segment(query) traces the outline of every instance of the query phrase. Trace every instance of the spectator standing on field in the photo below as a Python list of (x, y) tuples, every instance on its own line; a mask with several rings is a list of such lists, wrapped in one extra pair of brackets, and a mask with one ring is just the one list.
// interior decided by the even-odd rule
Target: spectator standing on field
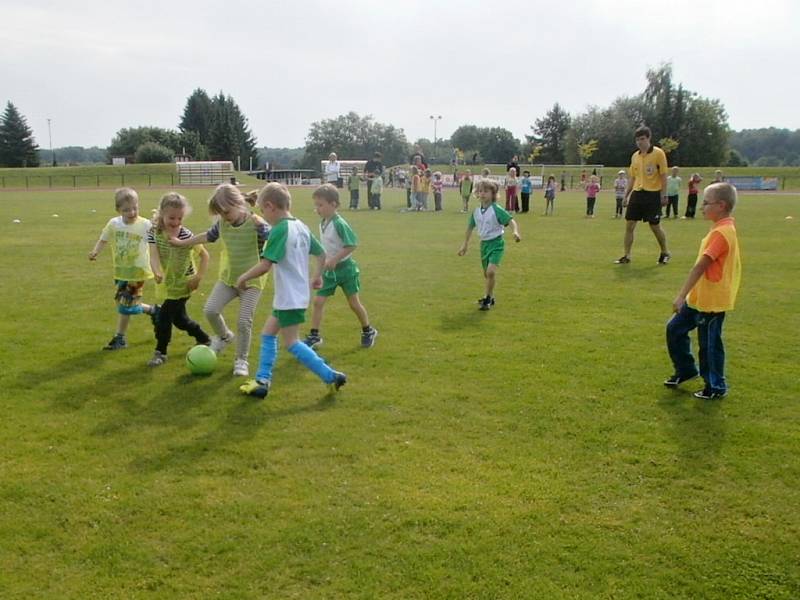
[(682, 181), (681, 177), (678, 176), (679, 168), (675, 165), (672, 169), (671, 175), (667, 177), (667, 195), (666, 218), (669, 218), (671, 210), (674, 219), (678, 218), (678, 205), (680, 189)]
[(341, 188), (340, 165), (336, 153), (330, 152), (328, 159), (328, 163), (325, 168), (325, 178), (326, 182)]
[(367, 195), (368, 203), (372, 196), (372, 183), (376, 175), (382, 175), (384, 168), (382, 162), (382, 152), (376, 151), (373, 155), (372, 159), (367, 161), (365, 165), (365, 173), (367, 184)]

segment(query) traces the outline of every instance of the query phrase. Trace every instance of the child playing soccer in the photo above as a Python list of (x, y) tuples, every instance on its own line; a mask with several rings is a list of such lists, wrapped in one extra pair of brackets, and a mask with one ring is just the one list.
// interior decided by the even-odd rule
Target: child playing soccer
[(147, 241), (147, 233), (151, 226), (150, 220), (139, 216), (139, 203), (138, 194), (132, 188), (121, 188), (115, 191), (115, 206), (119, 216), (109, 220), (94, 247), (88, 255), (90, 261), (94, 261), (105, 246), (111, 243), (113, 269), (116, 289), (115, 298), (117, 304), (118, 322), (116, 333), (103, 350), (118, 350), (127, 348), (126, 334), (131, 315), (144, 313), (149, 314), (154, 321), (158, 311), (157, 307), (141, 303), (142, 290), (145, 280), (153, 278), (150, 264)]
[[(237, 336), (237, 346), (233, 371), (234, 376), (249, 376), (249, 351), (253, 317), (265, 283), (264, 278), (256, 278), (243, 289), (236, 285), (238, 277), (257, 262), (263, 245), (269, 234), (269, 226), (259, 217), (251, 212), (250, 203), (255, 201), (252, 193), (245, 197), (236, 186), (229, 184), (219, 185), (209, 200), (209, 213), (217, 218), (212, 227), (205, 232), (185, 240), (171, 238), (170, 243), (180, 247), (221, 241), (222, 248), (219, 277), (204, 307), (204, 313), (216, 334), (211, 341), (211, 349), (219, 355)], [(240, 300), (236, 337), (228, 327), (222, 315), (223, 308), (237, 296)]]
[(493, 295), (496, 281), (496, 273), (504, 254), (504, 226), (511, 225), (516, 243), (521, 240), (517, 224), (511, 215), (496, 204), (498, 189), (497, 184), (489, 180), (482, 180), (478, 185), (478, 193), (481, 204), (473, 211), (468, 224), (465, 241), (459, 250), (457, 255), (462, 256), (466, 254), (472, 232), (477, 226), (481, 240), (481, 258), (485, 280), (485, 296), (479, 300), (479, 310), (485, 311), (495, 304), (495, 299)]
[(322, 247), (306, 226), (290, 214), (291, 197), (287, 187), (277, 183), (270, 183), (262, 189), (258, 196), (258, 206), (272, 229), (259, 262), (239, 277), (236, 284), (239, 289), (247, 289), (248, 281), (262, 276), (275, 267), (273, 312), (268, 318), (262, 331), (259, 364), (255, 379), (248, 381), (239, 388), (242, 393), (261, 398), (266, 397), (270, 390), (273, 367), (277, 357), (279, 331), (287, 350), (335, 391), (346, 383), (346, 375), (330, 368), (316, 352), (298, 339), (298, 328), (305, 320), (305, 312), (310, 301), (309, 278), (309, 254), (316, 255), (318, 266), (311, 285), (318, 290), (322, 285), (321, 273), (326, 258)]
[(370, 325), (367, 312), (359, 298), (360, 285), (359, 268), (352, 255), (357, 246), (358, 242), (355, 234), (348, 224), (337, 212), (339, 205), (339, 195), (336, 189), (328, 185), (322, 185), (314, 191), (312, 196), (316, 211), (322, 219), (320, 226), (320, 237), (326, 257), (321, 288), (317, 292), (314, 300), (310, 332), (303, 342), (313, 348), (322, 344), (323, 340), (320, 334), (320, 328), (325, 304), (328, 298), (334, 295), (337, 287), (341, 287), (351, 309), (357, 317), (361, 325), (361, 347), (366, 348), (373, 347), (378, 331)]
[[(170, 238), (184, 240), (192, 238), (192, 232), (181, 224), (190, 211), (190, 207), (185, 197), (175, 192), (169, 192), (161, 198), (159, 209), (153, 215), (153, 226), (147, 237), (150, 250), (150, 262), (156, 283), (156, 297), (161, 303), (155, 326), (157, 342), (155, 352), (147, 366), (156, 367), (164, 364), (167, 359), (167, 349), (171, 339), (173, 325), (193, 336), (198, 344), (210, 344), (210, 338), (197, 322), (190, 319), (186, 311), (186, 304), (192, 292), (197, 289), (207, 270), (210, 256), (201, 244), (191, 248), (178, 248), (169, 243)], [(199, 258), (199, 265), (195, 268), (195, 258)]]
[(545, 215), (553, 215), (554, 207), (554, 203), (556, 192), (556, 178), (552, 173), (548, 178), (546, 186), (544, 196), (545, 194), (546, 204)]
[(358, 168), (354, 166), (348, 180), (348, 187), (350, 195), (350, 210), (357, 210), (359, 206), (359, 194), (360, 178), (358, 172)]
[(473, 182), (470, 170), (467, 170), (460, 183), (459, 190), (461, 196), (463, 208), (461, 212), (468, 213), (469, 205), (469, 200), (473, 190)]
[(724, 374), (725, 353), (722, 338), (722, 328), (726, 312), (733, 310), (741, 278), (741, 260), (734, 220), (731, 215), (736, 205), (737, 193), (733, 186), (724, 182), (711, 184), (705, 189), (702, 210), (705, 217), (712, 221), (711, 230), (701, 242), (697, 260), (673, 303), (674, 315), (667, 325), (666, 336), (668, 351), (674, 367), (674, 374), (664, 382), (665, 386), (673, 388), (699, 375), (690, 346), (689, 332), (697, 327), (699, 348), (699, 373), (705, 381), (705, 387), (693, 395), (700, 399), (720, 399), (728, 393), (728, 387)]

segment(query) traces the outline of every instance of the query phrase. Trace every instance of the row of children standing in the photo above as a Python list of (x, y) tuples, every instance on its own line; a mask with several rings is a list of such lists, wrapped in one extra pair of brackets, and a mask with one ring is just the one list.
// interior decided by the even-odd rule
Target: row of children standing
[[(323, 303), (341, 286), (350, 306), (361, 323), (361, 346), (371, 348), (377, 335), (358, 296), (360, 288), (359, 268), (351, 256), (357, 245), (357, 237), (338, 213), (339, 200), (336, 186), (325, 184), (314, 192), (315, 207), (322, 220), (320, 227), (322, 246), (305, 226), (290, 214), (291, 198), (287, 187), (273, 182), (257, 193), (243, 195), (234, 185), (222, 184), (209, 199), (208, 209), (216, 222), (205, 232), (196, 236), (182, 224), (191, 209), (185, 198), (174, 191), (164, 195), (152, 222), (140, 216), (138, 194), (128, 187), (115, 192), (115, 207), (120, 216), (110, 219), (88, 257), (94, 261), (107, 243), (111, 245), (118, 319), (117, 331), (104, 350), (120, 350), (127, 347), (126, 334), (130, 315), (149, 314), (156, 333), (156, 349), (148, 365), (155, 367), (166, 363), (173, 325), (219, 353), (236, 340), (233, 375), (249, 376), (248, 358), (253, 317), (269, 270), (275, 269), (273, 312), (265, 326), (257, 375), (240, 388), (242, 392), (259, 397), (267, 396), (277, 349), (277, 335), (280, 331), (286, 346), (297, 359), (337, 390), (347, 378), (329, 367), (312, 349), (322, 341), (319, 335)], [(207, 271), (209, 256), (202, 244), (220, 241), (222, 246), (219, 276), (203, 311), (215, 334), (211, 337), (186, 313), (186, 304)], [(313, 329), (304, 342), (298, 342), (297, 333), (310, 300), (308, 269), (309, 253), (318, 256), (318, 268), (313, 284), (317, 290), (312, 323)], [(230, 330), (221, 314), (224, 307), (237, 297), (240, 303), (236, 334)], [(142, 304), (142, 290), (147, 279), (155, 279), (158, 304)], [(265, 218), (256, 215), (251, 209), (256, 203)]]
[[(528, 170), (524, 171), (521, 178), (517, 177), (516, 169), (510, 168), (504, 182), (506, 198), (505, 210), (509, 212), (526, 213), (530, 211), (533, 188), (533, 181)], [(458, 183), (459, 193), (462, 200), (462, 212), (468, 212), (470, 200), (478, 188), (478, 184), (482, 181), (492, 179), (489, 168), (484, 168), (480, 176), (473, 177), (471, 171), (467, 170)], [(546, 202), (545, 215), (552, 215), (553, 211), (556, 192), (556, 180), (554, 175), (550, 175), (545, 187), (544, 194)], [(521, 206), (516, 194), (518, 188), (520, 192)]]

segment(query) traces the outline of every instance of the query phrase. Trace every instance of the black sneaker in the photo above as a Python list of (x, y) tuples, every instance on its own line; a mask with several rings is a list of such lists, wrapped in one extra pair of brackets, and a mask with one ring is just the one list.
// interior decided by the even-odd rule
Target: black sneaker
[(663, 382), (666, 387), (675, 388), (681, 384), (685, 382), (694, 379), (699, 375), (696, 372), (694, 375), (688, 376), (673, 375), (667, 379)]
[(341, 372), (335, 372), (335, 377), (333, 381), (329, 385), (330, 391), (334, 392), (338, 392), (339, 389), (347, 383), (347, 378), (345, 374)]
[(627, 264), (631, 262), (630, 258), (626, 256), (623, 256), (613, 262), (616, 264)]
[(694, 393), (693, 396), (698, 399), (707, 400), (711, 400), (722, 399), (727, 395), (727, 391), (721, 392), (715, 392), (707, 389), (703, 389)]
[(323, 340), (319, 334), (315, 334), (309, 333), (303, 341), (304, 344), (311, 348), (315, 348), (315, 347), (323, 344)]
[(378, 330), (372, 327), (367, 331), (362, 331), (361, 338), (361, 344), (362, 348), (370, 348), (374, 345), (375, 341), (378, 334)]
[(658, 260), (658, 264), (662, 264), (664, 265), (668, 264), (671, 258), (671, 254), (669, 253), (661, 253)]
[(103, 349), (104, 350), (112, 351), (116, 350), (127, 349), (127, 342), (125, 336), (117, 334), (113, 337)]
[(482, 299), (480, 302), (479, 310), (484, 311), (489, 311), (493, 303), (491, 298), (485, 297), (487, 298)]

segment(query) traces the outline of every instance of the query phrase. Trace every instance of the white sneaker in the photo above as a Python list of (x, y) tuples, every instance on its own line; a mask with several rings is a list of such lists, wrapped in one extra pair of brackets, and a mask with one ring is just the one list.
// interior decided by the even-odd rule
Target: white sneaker
[(227, 336), (223, 338), (218, 336), (212, 336), (211, 340), (210, 347), (215, 354), (219, 355), (233, 340), (235, 336), (232, 332), (229, 332)]
[(234, 362), (233, 376), (242, 376), (246, 377), (249, 376), (249, 365), (247, 360), (239, 358), (238, 357)]

